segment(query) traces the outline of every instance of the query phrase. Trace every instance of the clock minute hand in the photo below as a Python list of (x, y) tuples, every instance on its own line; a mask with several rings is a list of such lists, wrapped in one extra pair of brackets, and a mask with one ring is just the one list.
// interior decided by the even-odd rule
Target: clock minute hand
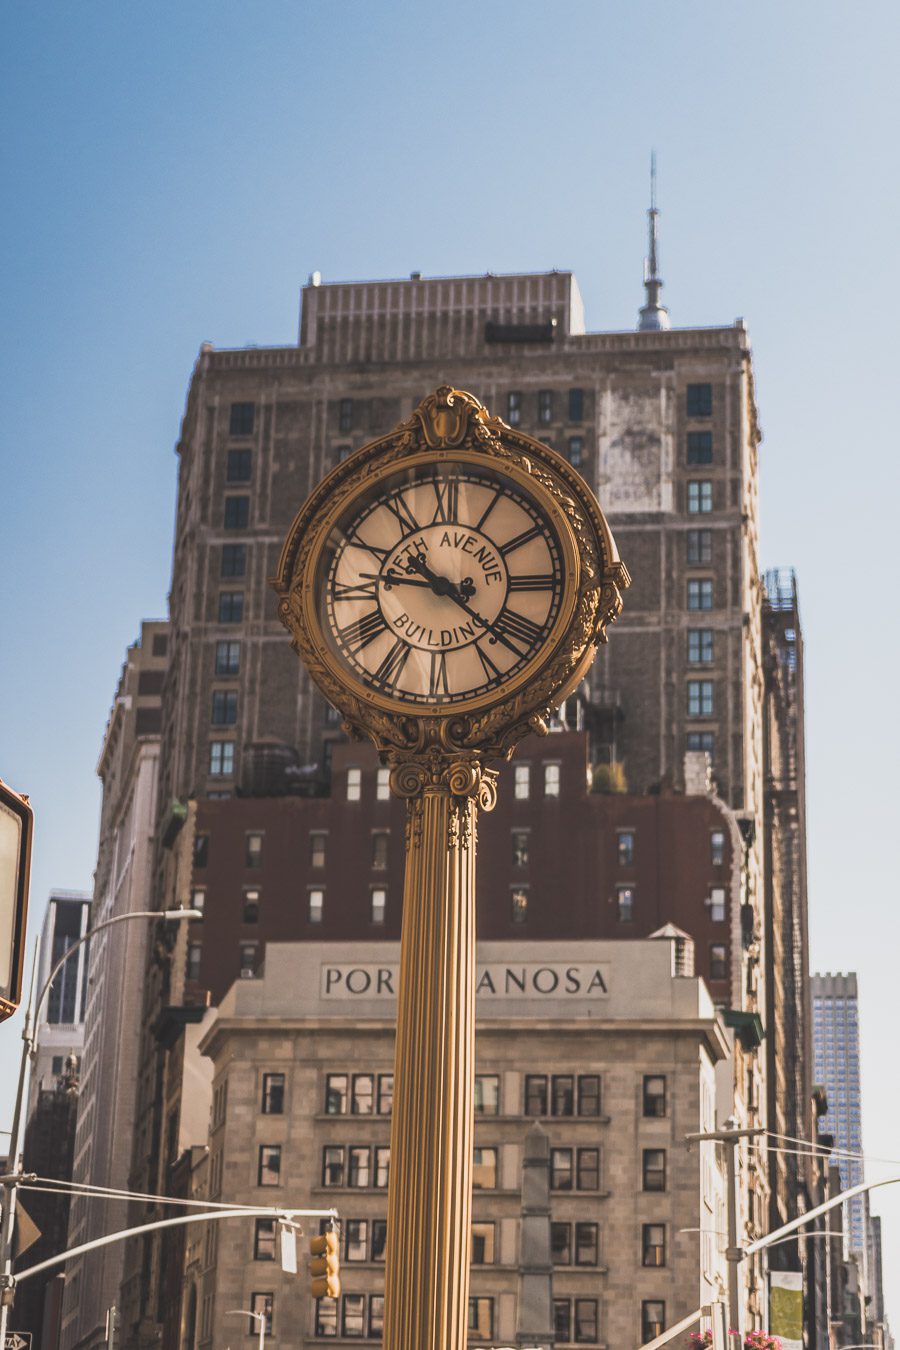
[(427, 565), (422, 554), (410, 555), (407, 567), (420, 573), (430, 583), (435, 594), (447, 596), (470, 617), (475, 621), (498, 642), (502, 643), (520, 660), (523, 655), (522, 651), (518, 648), (467, 604), (455, 585), (449, 578), (441, 577), (431, 571)]

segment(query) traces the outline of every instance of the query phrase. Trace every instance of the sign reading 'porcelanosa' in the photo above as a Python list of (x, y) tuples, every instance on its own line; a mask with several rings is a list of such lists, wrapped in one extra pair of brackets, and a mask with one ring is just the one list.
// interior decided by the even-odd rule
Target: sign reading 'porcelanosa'
[[(590, 1000), (607, 998), (609, 991), (609, 966), (605, 964), (547, 963), (478, 965), (476, 972), (476, 995), (479, 1000), (506, 999), (537, 999), (551, 997)], [(333, 999), (392, 999), (396, 997), (399, 966), (395, 965), (350, 964), (326, 964), (321, 967), (321, 997)]]

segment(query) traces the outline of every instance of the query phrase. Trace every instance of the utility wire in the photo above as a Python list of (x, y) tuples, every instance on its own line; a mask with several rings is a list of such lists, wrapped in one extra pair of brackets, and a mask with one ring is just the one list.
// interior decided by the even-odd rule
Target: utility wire
[(864, 1152), (836, 1147), (830, 1148), (826, 1145), (816, 1144), (810, 1140), (766, 1131), (765, 1135), (770, 1138), (805, 1145), (811, 1156), (820, 1156), (824, 1158), (834, 1156), (874, 1163), (883, 1163), (895, 1166), (900, 1166), (900, 1159), (894, 1159), (880, 1158)]
[[(78, 1183), (38, 1177), (33, 1181), (20, 1183), (20, 1189), (71, 1195), (80, 1195), (90, 1198), (142, 1200), (189, 1207), (201, 1207), (205, 1209), (229, 1209), (258, 1210), (260, 1206), (255, 1206), (200, 1200), (193, 1200), (175, 1197), (132, 1192), (94, 1186), (87, 1183)], [(272, 1210), (285, 1207), (274, 1205)]]

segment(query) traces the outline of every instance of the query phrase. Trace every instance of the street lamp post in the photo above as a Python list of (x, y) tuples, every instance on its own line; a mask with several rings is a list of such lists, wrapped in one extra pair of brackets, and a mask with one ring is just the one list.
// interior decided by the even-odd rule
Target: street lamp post
[(27, 1009), (22, 1034), (23, 1043), (9, 1149), (9, 1171), (12, 1177), (4, 1185), (2, 1216), (0, 1220), (0, 1346), (4, 1345), (7, 1332), (9, 1309), (13, 1301), (14, 1283), (12, 1272), (13, 1256), (13, 1232), (17, 1194), (22, 1116), (28, 1067), (35, 1054), (35, 1042), (42, 1005), (56, 977), (74, 952), (96, 934), (116, 924), (139, 919), (181, 922), (203, 916), (200, 910), (182, 908), (168, 911), (136, 911), (115, 916), (89, 930), (70, 946), (55, 964), (43, 986), (32, 1009)]
[(247, 1316), (256, 1319), (259, 1324), (259, 1338), (258, 1342), (259, 1350), (264, 1350), (266, 1333), (267, 1314), (247, 1309), (229, 1310), (224, 1315)]

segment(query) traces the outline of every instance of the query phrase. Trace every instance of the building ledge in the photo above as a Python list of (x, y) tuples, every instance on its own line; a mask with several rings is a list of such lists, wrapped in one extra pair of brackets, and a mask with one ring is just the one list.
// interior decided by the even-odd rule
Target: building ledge
[(164, 1007), (151, 1029), (153, 1035), (162, 1047), (168, 1049), (172, 1048), (181, 1035), (186, 1025), (200, 1023), (207, 1012), (206, 1006), (197, 1005), (191, 1006), (179, 1005)]
[(746, 1052), (761, 1045), (765, 1035), (763, 1023), (758, 1013), (731, 1009), (724, 1009), (721, 1014), (724, 1024), (736, 1031), (737, 1037)]
[(176, 838), (187, 819), (188, 813), (188, 806), (177, 799), (173, 799), (162, 832), (162, 843), (164, 847), (171, 848)]

